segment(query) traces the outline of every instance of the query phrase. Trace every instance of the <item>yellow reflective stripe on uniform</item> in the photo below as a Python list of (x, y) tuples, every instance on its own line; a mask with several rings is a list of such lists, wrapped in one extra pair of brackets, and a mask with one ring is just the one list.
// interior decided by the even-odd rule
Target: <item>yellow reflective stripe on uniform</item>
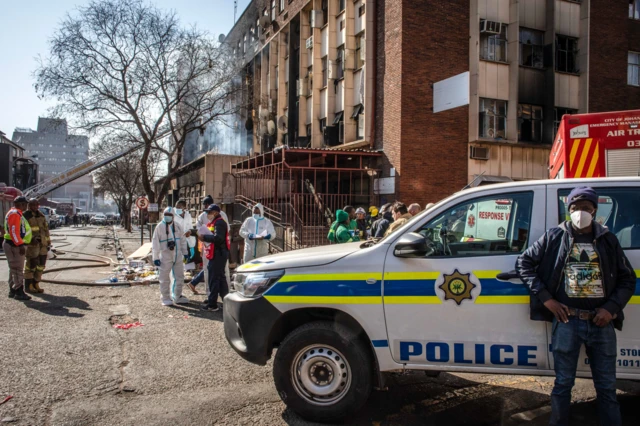
[(628, 304), (639, 305), (640, 305), (640, 296), (632, 296)]
[(32, 232), (39, 232), (40, 230), (39, 226), (32, 226), (31, 228)]
[(325, 304), (329, 305), (338, 304), (382, 304), (382, 297), (378, 296), (263, 296), (270, 302), (276, 304)]
[(290, 275), (286, 274), (277, 282), (300, 282), (323, 281), (353, 281), (360, 280), (365, 281), (370, 279), (374, 279), (379, 281), (383, 278), (381, 273), (338, 273), (336, 274), (294, 274)]
[(438, 296), (384, 296), (384, 304), (442, 304), (442, 302)]

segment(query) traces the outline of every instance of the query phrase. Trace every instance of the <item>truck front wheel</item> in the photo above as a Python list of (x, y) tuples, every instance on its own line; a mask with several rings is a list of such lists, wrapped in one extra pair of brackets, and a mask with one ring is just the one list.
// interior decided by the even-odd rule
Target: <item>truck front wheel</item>
[(273, 373), (276, 388), (284, 403), (303, 418), (315, 421), (329, 421), (342, 418), (357, 411), (367, 400), (372, 388), (373, 372), (371, 355), (364, 342), (349, 329), (341, 325), (328, 322), (313, 322), (302, 326), (290, 333), (281, 344), (275, 356)]

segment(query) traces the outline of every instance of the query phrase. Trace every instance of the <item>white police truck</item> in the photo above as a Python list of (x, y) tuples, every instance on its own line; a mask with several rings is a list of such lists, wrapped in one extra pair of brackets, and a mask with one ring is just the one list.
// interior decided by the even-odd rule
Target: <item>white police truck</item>
[[(305, 418), (324, 421), (340, 418), (362, 407), (374, 387), (384, 387), (385, 372), (413, 370), (541, 375), (554, 375), (550, 323), (529, 320), (529, 290), (518, 278), (514, 270), (517, 257), (547, 230), (567, 219), (565, 199), (574, 186), (593, 186), (605, 206), (595, 218), (618, 236), (633, 267), (640, 270), (640, 178), (601, 178), (582, 180), (549, 180), (500, 184), (462, 191), (442, 201), (383, 240), (305, 249), (262, 258), (241, 266), (232, 283), (237, 291), (224, 299), (224, 326), (227, 339), (236, 352), (249, 361), (264, 366), (276, 348), (273, 370), (275, 385), (284, 403)], [(640, 284), (636, 285), (635, 293), (625, 310), (625, 327), (618, 334), (618, 378), (640, 380)], [(580, 377), (590, 377), (589, 360), (584, 350), (577, 370)]]

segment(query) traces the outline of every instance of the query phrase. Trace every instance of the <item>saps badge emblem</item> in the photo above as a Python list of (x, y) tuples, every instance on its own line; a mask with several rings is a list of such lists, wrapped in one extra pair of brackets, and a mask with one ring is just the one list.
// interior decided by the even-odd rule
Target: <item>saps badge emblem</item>
[(471, 291), (477, 286), (470, 282), (470, 274), (462, 274), (456, 269), (453, 274), (443, 275), (444, 281), (439, 287), (441, 289), (445, 292), (445, 300), (453, 300), (459, 305), (466, 299), (472, 300)]

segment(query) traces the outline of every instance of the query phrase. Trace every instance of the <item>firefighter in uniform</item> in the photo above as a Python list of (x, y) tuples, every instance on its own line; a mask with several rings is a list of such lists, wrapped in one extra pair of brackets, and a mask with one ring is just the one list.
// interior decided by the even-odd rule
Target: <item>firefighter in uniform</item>
[(25, 269), (24, 273), (25, 281), (25, 290), (29, 293), (43, 293), (44, 291), (39, 286), (45, 266), (47, 258), (47, 254), (50, 249), (50, 235), (47, 220), (43, 213), (39, 211), (39, 203), (37, 199), (31, 198), (28, 204), (28, 210), (24, 212), (23, 216), (28, 222), (31, 228), (32, 234), (32, 238), (27, 247)]

